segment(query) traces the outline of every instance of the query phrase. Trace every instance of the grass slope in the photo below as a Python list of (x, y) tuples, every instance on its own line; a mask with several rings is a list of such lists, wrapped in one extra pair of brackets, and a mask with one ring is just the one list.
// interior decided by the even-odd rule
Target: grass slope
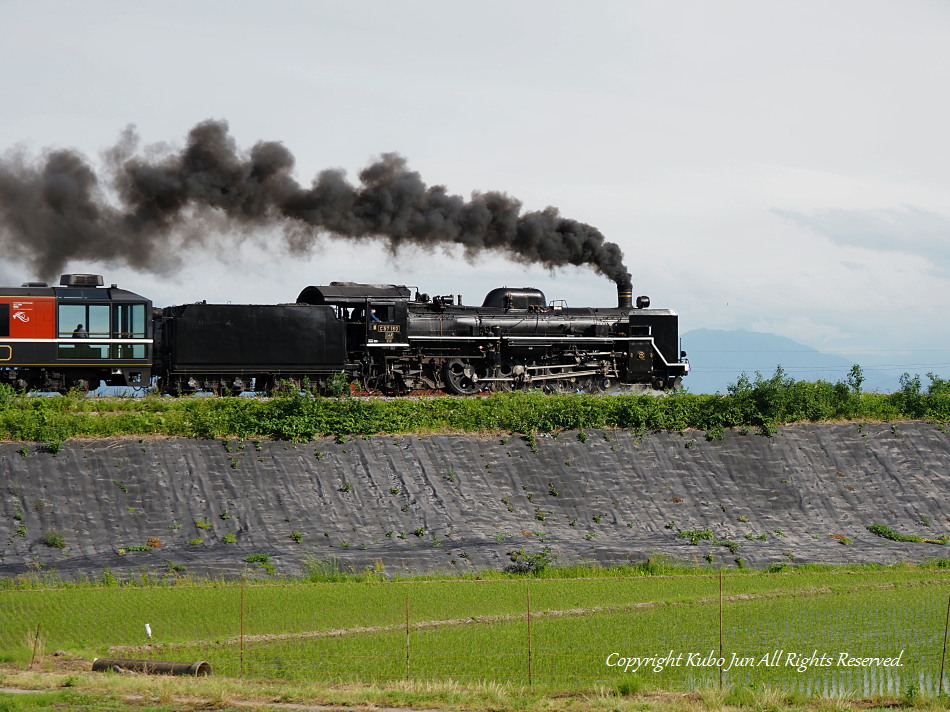
[(848, 419), (887, 421), (898, 419), (950, 420), (950, 383), (933, 376), (925, 392), (918, 377), (902, 379), (902, 390), (892, 394), (862, 393), (860, 371), (855, 372), (848, 383), (794, 381), (779, 368), (771, 378), (740, 378), (727, 395), (673, 394), (661, 397), (646, 395), (545, 395), (537, 392), (504, 394), (472, 398), (439, 397), (412, 399), (315, 398), (301, 392), (274, 398), (222, 398), (202, 397), (88, 398), (78, 395), (48, 398), (17, 395), (8, 386), (0, 386), (0, 439), (50, 443), (54, 448), (65, 439), (89, 437), (144, 436), (275, 438), (289, 440), (304, 440), (323, 435), (506, 431), (526, 434), (588, 428), (623, 428), (653, 430), (703, 429), (712, 438), (721, 437), (725, 428), (759, 427), (768, 435), (780, 424)]

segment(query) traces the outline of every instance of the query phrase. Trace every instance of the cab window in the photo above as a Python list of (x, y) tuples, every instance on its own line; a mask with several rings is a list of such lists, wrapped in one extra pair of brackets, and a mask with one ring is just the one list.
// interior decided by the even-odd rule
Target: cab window
[(378, 320), (382, 322), (391, 322), (395, 320), (394, 312), (396, 308), (391, 304), (372, 304), (370, 309), (373, 309)]

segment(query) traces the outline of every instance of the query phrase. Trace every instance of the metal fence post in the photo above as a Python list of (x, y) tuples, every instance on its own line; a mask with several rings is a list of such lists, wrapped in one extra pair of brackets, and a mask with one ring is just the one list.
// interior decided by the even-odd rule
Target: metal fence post
[(943, 682), (944, 676), (946, 655), (947, 651), (948, 631), (950, 628), (950, 597), (948, 597), (947, 617), (946, 617), (941, 664), (938, 691), (939, 696), (943, 694)]
[[(719, 572), (719, 657), (721, 662), (723, 655), (723, 570), (720, 565)], [(723, 669), (721, 663), (719, 666), (719, 685), (720, 691), (723, 687)]]
[(531, 618), (531, 606), (530, 587), (527, 587), (527, 623), (528, 669), (528, 678), (529, 686), (533, 686), (533, 668)]
[(410, 680), (410, 606), (409, 595), (406, 593), (405, 600), (405, 648), (406, 670), (406, 680)]
[(41, 625), (39, 622), (37, 625), (34, 642), (33, 649), (29, 669), (32, 670), (37, 651), (38, 646), (40, 638)]
[(246, 578), (242, 577), (240, 592), (240, 678), (244, 679), (244, 648), (245, 626), (245, 588)]

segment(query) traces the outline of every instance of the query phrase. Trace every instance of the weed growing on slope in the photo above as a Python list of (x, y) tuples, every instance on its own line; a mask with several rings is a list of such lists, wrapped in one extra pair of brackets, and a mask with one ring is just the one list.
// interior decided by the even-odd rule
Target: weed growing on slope
[(53, 528), (45, 531), (40, 540), (43, 544), (51, 548), (66, 549), (65, 533), (59, 529)]

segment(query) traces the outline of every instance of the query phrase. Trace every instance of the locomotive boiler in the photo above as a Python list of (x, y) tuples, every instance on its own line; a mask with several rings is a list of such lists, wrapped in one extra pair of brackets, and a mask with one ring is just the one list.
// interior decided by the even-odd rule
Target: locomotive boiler
[(307, 381), (325, 392), (340, 373), (364, 391), (396, 394), (422, 390), (468, 395), (484, 392), (539, 388), (549, 392), (608, 392), (635, 385), (661, 390), (677, 388), (690, 366), (678, 347), (678, 315), (670, 309), (651, 309), (648, 298), (640, 296), (634, 306), (630, 287), (619, 287), (617, 308), (572, 308), (561, 302), (547, 302), (542, 291), (532, 288), (497, 288), (489, 292), (481, 306), (466, 306), (454, 295), (431, 297), (405, 286), (333, 282), (304, 288), (294, 304), (254, 305), (188, 304), (164, 308), (156, 315), (154, 368), (162, 390), (169, 393), (267, 391), (287, 382), (300, 385)]

